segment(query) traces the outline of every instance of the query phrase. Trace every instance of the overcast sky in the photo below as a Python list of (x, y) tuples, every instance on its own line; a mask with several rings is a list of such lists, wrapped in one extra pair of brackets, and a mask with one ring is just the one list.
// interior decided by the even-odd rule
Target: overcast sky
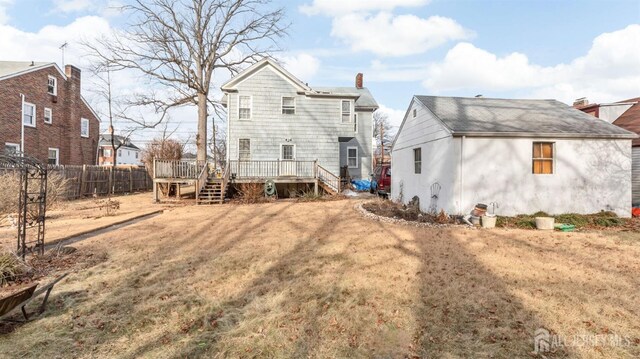
[[(640, 96), (640, 0), (589, 1), (517, 0), (486, 1), (472, 0), (283, 0), (274, 2), (276, 6), (285, 6), (291, 24), (290, 35), (281, 42), (285, 52), (278, 55), (290, 71), (312, 86), (352, 86), (356, 72), (365, 73), (365, 84), (397, 126), (413, 94), (459, 96), (475, 96), (514, 98), (554, 98), (570, 104), (575, 98), (587, 96), (591, 102), (610, 102)], [(84, 66), (77, 42), (122, 26), (124, 19), (113, 7), (126, 0), (0, 0), (0, 60), (28, 60), (61, 62), (60, 43), (69, 42), (65, 62)], [(195, 112), (188, 108), (174, 113), (174, 119), (182, 124), (177, 134), (183, 136), (195, 132)], [(217, 79), (216, 88), (226, 79)]]

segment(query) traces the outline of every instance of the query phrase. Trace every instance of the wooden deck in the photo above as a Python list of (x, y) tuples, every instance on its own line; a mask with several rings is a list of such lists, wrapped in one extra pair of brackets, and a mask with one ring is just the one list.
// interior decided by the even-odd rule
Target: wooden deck
[(228, 161), (222, 173), (213, 173), (212, 165), (204, 161), (190, 160), (154, 160), (154, 200), (158, 202), (158, 185), (162, 183), (171, 184), (183, 184), (194, 185), (197, 203), (222, 203), (224, 199), (228, 185), (234, 183), (265, 183), (268, 179), (278, 183), (302, 183), (313, 184), (316, 192), (321, 188), (330, 193), (340, 193), (340, 178), (324, 168), (315, 161), (283, 161), (279, 160), (263, 161), (246, 161), (232, 160)]

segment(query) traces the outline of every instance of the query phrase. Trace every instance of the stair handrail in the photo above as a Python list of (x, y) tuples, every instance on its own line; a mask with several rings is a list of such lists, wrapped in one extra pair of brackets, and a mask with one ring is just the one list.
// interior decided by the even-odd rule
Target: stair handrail
[(205, 162), (203, 167), (198, 176), (198, 177), (196, 181), (197, 186), (196, 197), (196, 203), (199, 199), (199, 194), (202, 190), (208, 181), (209, 173), (209, 163)]
[(340, 193), (340, 178), (331, 172), (320, 165), (316, 163), (316, 178), (324, 183), (332, 189), (336, 191), (336, 193)]

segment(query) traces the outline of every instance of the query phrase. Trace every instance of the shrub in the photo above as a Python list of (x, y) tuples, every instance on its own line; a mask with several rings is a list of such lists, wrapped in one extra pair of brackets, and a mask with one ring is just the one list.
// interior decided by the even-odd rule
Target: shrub
[(264, 189), (262, 184), (258, 183), (243, 183), (239, 185), (238, 190), (239, 196), (241, 201), (245, 203), (259, 203), (264, 202), (268, 200), (264, 194)]
[(29, 268), (18, 256), (13, 253), (9, 252), (0, 252), (0, 285), (4, 285), (10, 281), (14, 280), (18, 277), (28, 272)]
[(565, 214), (555, 216), (555, 222), (558, 223), (568, 224), (576, 226), (576, 228), (587, 226), (589, 223), (589, 219), (587, 216), (573, 213)]
[[(19, 196), (21, 184), (19, 173), (6, 173), (0, 175), (0, 216), (4, 216), (8, 214), (16, 213), (18, 210)], [(47, 209), (54, 208), (61, 200), (65, 199), (69, 180), (54, 172), (49, 172), (47, 179)]]

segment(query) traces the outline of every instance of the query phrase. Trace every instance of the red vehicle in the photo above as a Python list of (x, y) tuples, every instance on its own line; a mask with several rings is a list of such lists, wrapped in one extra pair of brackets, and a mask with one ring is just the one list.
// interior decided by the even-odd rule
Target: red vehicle
[(377, 194), (385, 197), (389, 197), (391, 190), (391, 168), (389, 164), (384, 164), (377, 167), (374, 172), (372, 177), (372, 183), (375, 183), (377, 185), (372, 185), (371, 193), (377, 193)]

